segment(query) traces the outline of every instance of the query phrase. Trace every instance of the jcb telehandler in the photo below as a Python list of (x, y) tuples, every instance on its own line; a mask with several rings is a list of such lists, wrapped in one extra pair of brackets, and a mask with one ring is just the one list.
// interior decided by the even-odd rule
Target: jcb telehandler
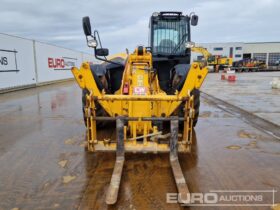
[[(207, 74), (207, 67), (202, 67), (196, 62), (190, 64), (191, 48), (193, 44), (191, 40), (191, 25), (196, 26), (199, 18), (193, 13), (184, 16), (181, 12), (154, 12), (150, 19), (149, 47), (138, 46), (132, 54), (120, 54), (107, 59), (108, 49), (103, 48), (97, 30), (92, 33), (89, 17), (83, 17), (83, 27), (88, 46), (94, 48), (95, 57), (104, 63), (91, 65), (87, 62), (82, 63), (80, 69), (73, 67), (72, 72), (78, 84), (83, 90), (83, 109), (86, 128), (88, 147), (88, 151), (116, 151), (116, 162), (106, 198), (106, 204), (116, 204), (126, 152), (169, 152), (171, 165), (179, 194), (179, 201), (184, 203), (189, 193), (178, 159), (177, 152), (190, 152), (192, 141), (193, 128), (196, 124), (199, 112), (199, 89)], [(107, 121), (116, 121), (116, 139), (97, 139), (97, 127), (106, 126)], [(171, 129), (163, 129), (166, 125)]]

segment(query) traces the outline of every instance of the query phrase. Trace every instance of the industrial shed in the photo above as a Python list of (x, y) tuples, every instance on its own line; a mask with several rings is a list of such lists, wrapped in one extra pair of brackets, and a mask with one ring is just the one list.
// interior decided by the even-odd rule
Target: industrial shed
[[(259, 60), (265, 61), (268, 66), (275, 66), (279, 64), (278, 62), (280, 59), (280, 42), (253, 42), (249, 43), (243, 42), (231, 42), (225, 43), (227, 42), (223, 43), (200, 43), (196, 45), (198, 45), (207, 48), (207, 49), (211, 54), (216, 55), (225, 56), (233, 58), (233, 61), (236, 61), (247, 58), (255, 58)], [(198, 54), (194, 54), (192, 58), (194, 59), (192, 60), (199, 59), (202, 57)]]

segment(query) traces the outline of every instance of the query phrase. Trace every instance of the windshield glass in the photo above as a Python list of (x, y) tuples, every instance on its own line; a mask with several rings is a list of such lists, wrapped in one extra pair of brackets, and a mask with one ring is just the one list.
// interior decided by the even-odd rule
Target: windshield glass
[(165, 54), (173, 55), (177, 55), (184, 54), (185, 50), (185, 43), (188, 37), (187, 30), (187, 25), (185, 20), (160, 20), (156, 22), (154, 22), (153, 37), (153, 54), (160, 54), (167, 55)]

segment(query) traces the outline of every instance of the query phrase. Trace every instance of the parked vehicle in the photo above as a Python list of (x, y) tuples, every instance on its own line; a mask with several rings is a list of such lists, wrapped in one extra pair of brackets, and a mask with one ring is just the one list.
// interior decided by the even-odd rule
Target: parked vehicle
[(233, 64), (232, 69), (238, 71), (238, 72), (242, 72), (259, 71), (267, 69), (267, 65), (266, 65), (265, 61), (260, 60), (256, 59), (254, 59), (248, 58), (233, 62)]

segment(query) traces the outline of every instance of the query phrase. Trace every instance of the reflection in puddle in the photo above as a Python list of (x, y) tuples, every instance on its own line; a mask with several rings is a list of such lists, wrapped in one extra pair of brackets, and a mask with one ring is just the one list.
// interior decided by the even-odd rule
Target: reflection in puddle
[(239, 137), (242, 138), (251, 138), (249, 139), (253, 138), (256, 138), (256, 136), (249, 133), (243, 130), (241, 130), (238, 134)]
[(228, 146), (225, 148), (233, 150), (237, 150), (241, 149), (241, 146), (235, 145), (230, 145), (232, 146)]
[(68, 161), (66, 160), (62, 160), (57, 163), (63, 168), (65, 167)]
[(206, 111), (202, 112), (199, 116), (201, 118), (206, 118), (210, 117), (211, 113), (210, 111)]
[(76, 176), (72, 176), (68, 175), (70, 176), (63, 176), (63, 183), (66, 184), (67, 184), (76, 179)]
[(74, 140), (69, 138), (70, 139), (65, 140), (65, 142), (64, 143), (68, 145), (72, 145), (76, 142)]

